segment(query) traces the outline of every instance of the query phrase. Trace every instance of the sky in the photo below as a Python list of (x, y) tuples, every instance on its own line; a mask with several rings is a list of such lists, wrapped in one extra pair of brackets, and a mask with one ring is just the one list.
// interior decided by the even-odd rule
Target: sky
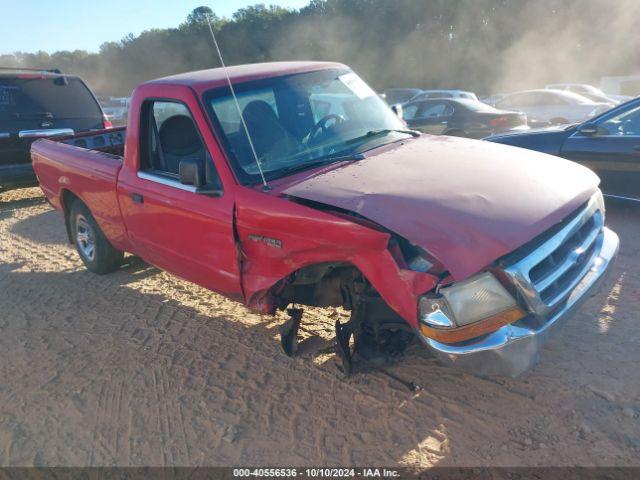
[(16, 51), (33, 52), (41, 50), (51, 53), (60, 50), (73, 50), (78, 49), (97, 52), (101, 44), (107, 41), (117, 41), (130, 33), (137, 34), (147, 29), (174, 27), (183, 22), (191, 11), (198, 6), (207, 5), (220, 17), (229, 17), (240, 8), (258, 3), (272, 4), (292, 8), (299, 8), (308, 4), (310, 0), (217, 0), (109, 0), (105, 2), (92, 2), (85, 0), (0, 0), (0, 54), (12, 53)]

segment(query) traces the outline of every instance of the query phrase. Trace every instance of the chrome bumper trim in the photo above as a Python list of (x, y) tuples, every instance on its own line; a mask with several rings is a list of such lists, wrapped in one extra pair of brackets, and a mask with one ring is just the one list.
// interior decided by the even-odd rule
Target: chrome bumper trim
[(540, 349), (550, 330), (559, 325), (586, 300), (598, 293), (617, 255), (619, 248), (619, 237), (612, 231), (604, 226), (600, 235), (601, 246), (588, 271), (567, 297), (566, 303), (550, 315), (548, 319), (541, 319), (532, 315), (512, 324), (505, 326), (490, 334), (467, 341), (454, 344), (443, 344), (418, 333), (422, 341), (434, 354), (444, 364), (462, 368), (478, 375), (491, 376), (495, 375), (516, 376), (533, 367), (537, 362)]

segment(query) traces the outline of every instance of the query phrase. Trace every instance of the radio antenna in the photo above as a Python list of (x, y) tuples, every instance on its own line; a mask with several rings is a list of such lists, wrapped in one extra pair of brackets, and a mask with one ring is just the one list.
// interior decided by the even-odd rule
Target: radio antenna
[(257, 154), (249, 131), (242, 113), (241, 108), (231, 81), (218, 44), (211, 24), (209, 16), (206, 16), (208, 27), (221, 64), (225, 74), (228, 85), (238, 112), (240, 120), (246, 135), (254, 158), (263, 184), (263, 191), (269, 191), (270, 188), (267, 182), (259, 159)]

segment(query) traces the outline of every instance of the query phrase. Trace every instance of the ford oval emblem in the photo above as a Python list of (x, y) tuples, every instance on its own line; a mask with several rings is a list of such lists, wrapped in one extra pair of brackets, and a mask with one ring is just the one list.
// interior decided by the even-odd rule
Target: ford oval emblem
[(41, 123), (41, 127), (44, 128), (48, 128), (53, 127), (53, 122), (48, 121), (44, 121)]

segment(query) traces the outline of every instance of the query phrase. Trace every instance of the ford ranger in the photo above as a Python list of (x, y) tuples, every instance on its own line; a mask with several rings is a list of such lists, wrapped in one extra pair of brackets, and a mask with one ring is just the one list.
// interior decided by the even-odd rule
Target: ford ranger
[(102, 275), (120, 268), (124, 252), (134, 253), (153, 265), (236, 300), (265, 315), (285, 309), (291, 318), (280, 328), (283, 351), (293, 356), (304, 306), (337, 306), (352, 312), (348, 323), (335, 322), (336, 348), (346, 374), (358, 358), (367, 361), (398, 352), (415, 336), (443, 362), (484, 375), (518, 375), (536, 363), (543, 339), (599, 287), (618, 251), (618, 236), (604, 225), (605, 210), (597, 176), (579, 165), (539, 153), (473, 140), (423, 135), (408, 128), (361, 78), (343, 64), (319, 62), (288, 62), (237, 66), (182, 74), (142, 83), (133, 92), (127, 128), (36, 141), (32, 147), (32, 163), (46, 198), (63, 213), (68, 235), (88, 269)]

